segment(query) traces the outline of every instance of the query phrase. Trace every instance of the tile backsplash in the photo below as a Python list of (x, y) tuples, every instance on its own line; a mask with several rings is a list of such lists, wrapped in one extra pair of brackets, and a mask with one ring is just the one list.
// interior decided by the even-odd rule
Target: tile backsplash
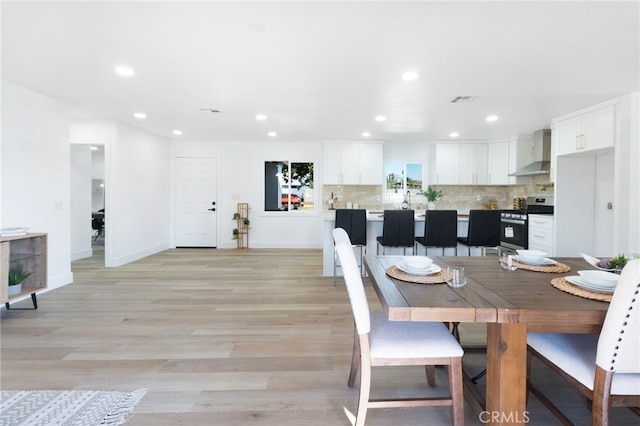
[[(494, 186), (470, 185), (431, 185), (434, 189), (443, 191), (443, 196), (436, 204), (436, 209), (455, 209), (461, 211), (484, 208), (493, 201), (497, 204), (498, 209), (512, 209), (514, 197), (543, 196), (552, 196), (554, 192), (553, 184), (549, 180), (549, 175), (531, 176), (531, 183), (524, 185)], [(328, 202), (332, 193), (337, 199), (334, 204), (334, 208), (346, 208), (348, 202), (357, 203), (360, 208), (371, 210), (380, 210), (398, 208), (404, 197), (401, 192), (390, 197), (383, 195), (381, 186), (373, 185), (323, 185), (323, 210), (328, 210), (329, 206)], [(421, 196), (412, 196), (410, 202), (410, 208), (417, 210), (425, 210), (427, 207), (425, 198)], [(480, 201), (476, 200), (478, 195), (482, 197)]]

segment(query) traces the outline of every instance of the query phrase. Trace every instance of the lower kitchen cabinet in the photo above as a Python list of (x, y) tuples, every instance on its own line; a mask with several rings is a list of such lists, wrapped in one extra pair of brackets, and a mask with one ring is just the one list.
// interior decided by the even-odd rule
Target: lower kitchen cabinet
[(529, 231), (528, 240), (528, 248), (531, 250), (539, 250), (545, 252), (550, 256), (554, 256), (554, 247), (553, 243), (554, 231), (554, 217), (551, 215), (546, 215), (528, 214), (528, 227)]

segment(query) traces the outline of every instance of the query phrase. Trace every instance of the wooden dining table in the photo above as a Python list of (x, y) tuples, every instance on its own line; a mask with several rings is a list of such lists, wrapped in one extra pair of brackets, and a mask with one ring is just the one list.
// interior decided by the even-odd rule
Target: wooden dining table
[(435, 263), (445, 269), (448, 265), (465, 267), (467, 284), (460, 288), (452, 288), (445, 284), (419, 284), (392, 278), (386, 273), (386, 269), (401, 262), (401, 256), (378, 256), (366, 255), (365, 266), (376, 293), (390, 320), (405, 321), (433, 321), (471, 323), (485, 323), (487, 327), (486, 354), (486, 398), (478, 391), (465, 373), (465, 398), (484, 424), (523, 424), (528, 417), (526, 410), (526, 374), (527, 332), (590, 333), (599, 333), (609, 305), (605, 302), (585, 298), (564, 292), (550, 285), (553, 278), (577, 274), (577, 270), (594, 269), (581, 258), (553, 258), (570, 267), (572, 271), (565, 273), (549, 273), (518, 269), (510, 272), (501, 267), (497, 257), (433, 257)]

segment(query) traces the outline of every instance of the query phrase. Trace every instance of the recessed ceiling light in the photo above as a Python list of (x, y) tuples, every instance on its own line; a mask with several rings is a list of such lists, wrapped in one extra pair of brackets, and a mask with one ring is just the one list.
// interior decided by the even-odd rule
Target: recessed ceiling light
[(134, 113), (134, 117), (138, 119), (146, 119), (147, 117), (147, 115), (143, 113), (139, 112), (138, 113)]
[(121, 75), (126, 76), (131, 76), (135, 75), (135, 71), (131, 68), (126, 66), (118, 66), (115, 68), (115, 72)]
[(268, 117), (264, 114), (257, 114), (256, 117), (257, 120), (262, 121), (266, 120), (267, 118)]
[(268, 131), (268, 136), (273, 137), (277, 136), (277, 133), (274, 131), (270, 131), (269, 133)]
[(406, 81), (412, 81), (418, 78), (418, 73), (414, 71), (408, 71), (402, 74), (402, 79)]
[(175, 135), (181, 135), (184, 133), (180, 130), (176, 129), (177, 130), (173, 130), (172, 133)]
[(97, 151), (99, 148), (96, 146), (92, 146), (89, 148), (93, 151)]
[(459, 135), (459, 133), (457, 132), (452, 132), (448, 135), (453, 138), (460, 136)]
[(383, 115), (379, 115), (375, 117), (375, 121), (382, 122), (384, 122), (386, 119), (387, 118)]
[(370, 137), (371, 135), (371, 133), (369, 132), (363, 132), (362, 135), (364, 137)]
[(487, 121), (491, 122), (496, 121), (498, 120), (498, 116), (496, 115), (491, 115), (486, 117), (486, 121)]

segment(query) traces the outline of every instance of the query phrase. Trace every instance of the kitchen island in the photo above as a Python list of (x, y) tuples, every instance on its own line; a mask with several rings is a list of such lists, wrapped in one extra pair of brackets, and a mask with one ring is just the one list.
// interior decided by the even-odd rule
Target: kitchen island
[[(333, 276), (333, 266), (334, 246), (332, 232), (335, 226), (335, 211), (326, 211), (324, 217), (323, 244), (323, 276)], [(366, 248), (367, 254), (375, 255), (377, 247), (376, 237), (382, 236), (383, 222), (383, 211), (367, 211), (367, 243)], [(468, 212), (462, 211), (458, 211), (458, 236), (466, 236), (467, 234), (469, 217)], [(415, 235), (420, 236), (424, 235), (425, 211), (416, 211), (415, 220)], [(386, 248), (386, 254), (393, 255), (401, 255), (403, 252), (402, 248)], [(429, 255), (442, 255), (442, 250), (435, 248), (429, 248)], [(459, 249), (463, 246), (459, 246), (458, 255), (467, 255), (467, 248)], [(454, 249), (446, 249), (445, 254), (450, 256), (454, 255)], [(419, 254), (424, 254), (424, 247), (418, 246)], [(407, 254), (412, 254), (411, 249), (407, 249)], [(341, 271), (338, 267), (337, 275), (341, 275)], [(355, 253), (358, 257), (360, 253)]]

